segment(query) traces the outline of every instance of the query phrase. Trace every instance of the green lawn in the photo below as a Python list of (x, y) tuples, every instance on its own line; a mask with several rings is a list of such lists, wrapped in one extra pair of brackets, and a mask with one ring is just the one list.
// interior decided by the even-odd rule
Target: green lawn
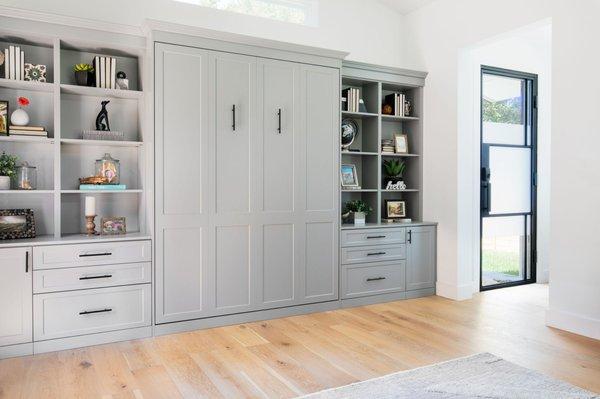
[(519, 263), (519, 254), (512, 252), (506, 252), (491, 250), (483, 250), (482, 255), (482, 267), (484, 271), (497, 272), (518, 277), (520, 272)]

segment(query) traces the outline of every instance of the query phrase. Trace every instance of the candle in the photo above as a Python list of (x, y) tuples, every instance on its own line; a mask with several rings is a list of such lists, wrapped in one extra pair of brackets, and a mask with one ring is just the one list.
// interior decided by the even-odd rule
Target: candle
[(85, 197), (85, 216), (95, 216), (96, 214), (96, 208), (95, 199), (96, 198), (92, 197), (87, 196), (89, 197)]

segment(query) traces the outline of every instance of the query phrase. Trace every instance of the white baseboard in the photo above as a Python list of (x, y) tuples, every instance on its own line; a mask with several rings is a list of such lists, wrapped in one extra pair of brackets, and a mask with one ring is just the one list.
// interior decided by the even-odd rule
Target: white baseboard
[(0, 347), (0, 359), (4, 359), (14, 357), (24, 356), (33, 354), (33, 343), (27, 343), (23, 344), (20, 344), (4, 346)]
[(436, 284), (436, 295), (451, 299), (460, 301), (464, 300), (471, 299), (473, 295), (473, 288), (472, 284), (466, 284), (458, 286), (438, 281)]
[(596, 319), (581, 315), (555, 309), (548, 309), (546, 313), (546, 325), (580, 335), (600, 340), (600, 319)]

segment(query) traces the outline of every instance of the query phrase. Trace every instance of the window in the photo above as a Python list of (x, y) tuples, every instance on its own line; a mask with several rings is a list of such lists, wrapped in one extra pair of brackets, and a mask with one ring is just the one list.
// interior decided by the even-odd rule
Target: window
[(280, 21), (304, 25), (316, 26), (318, 22), (318, 0), (173, 0), (175, 1), (207, 7), (250, 15), (268, 18)]

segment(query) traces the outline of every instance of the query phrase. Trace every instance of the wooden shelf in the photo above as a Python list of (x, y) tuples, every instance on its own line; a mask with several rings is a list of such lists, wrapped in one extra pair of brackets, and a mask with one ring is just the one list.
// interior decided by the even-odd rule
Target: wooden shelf
[(31, 136), (0, 136), (0, 142), (14, 142), (27, 143), (54, 144), (54, 138), (39, 137)]
[(46, 92), (50, 93), (54, 91), (55, 86), (53, 83), (30, 81), (23, 81), (0, 78), (0, 87), (5, 88), (19, 90), (27, 90), (41, 92)]
[(65, 84), (61, 84), (60, 87), (62, 93), (67, 94), (81, 95), (85, 96), (102, 97), (112, 98), (129, 99), (139, 99), (143, 98), (143, 91), (127, 90), (121, 90), (101, 88), (85, 86), (81, 86)]
[(150, 239), (151, 235), (141, 232), (133, 232), (122, 235), (104, 235), (88, 236), (84, 234), (69, 234), (58, 237), (51, 235), (40, 235), (34, 238), (26, 239), (4, 240), (0, 242), (0, 248), (44, 245), (65, 244), (76, 244), (92, 242), (104, 242), (127, 241)]
[(378, 117), (378, 114), (372, 113), (356, 112), (342, 111), (342, 116), (345, 117), (352, 117), (360, 119), (367, 118), (374, 118)]
[(413, 154), (395, 153), (383, 153), (382, 151), (381, 155), (384, 157), (418, 157), (421, 155), (417, 154)]
[(361, 192), (373, 192), (375, 193), (379, 190), (375, 189), (343, 189), (340, 191), (348, 193)]
[(62, 144), (74, 145), (91, 146), (102, 146), (125, 147), (139, 147), (143, 145), (143, 142), (135, 141), (124, 141), (102, 140), (95, 140), (73, 139), (60, 139)]
[(421, 191), (417, 189), (411, 189), (397, 190), (393, 190), (381, 189), (381, 192), (389, 192), (393, 193), (398, 192), (398, 193), (409, 192), (416, 192), (414, 193)]
[(126, 194), (137, 193), (141, 193), (144, 191), (141, 189), (137, 189), (115, 190), (81, 190), (75, 189), (77, 190), (61, 190), (61, 194)]
[(418, 121), (419, 119), (419, 117), (412, 117), (400, 116), (388, 115), (384, 115), (382, 114), (381, 116), (383, 120), (396, 121)]
[(361, 152), (345, 151), (341, 151), (341, 154), (344, 155), (349, 155), (372, 156), (376, 156), (379, 154), (376, 152)]
[(54, 194), (54, 190), (0, 190), (0, 194), (23, 195), (33, 195), (50, 194)]

